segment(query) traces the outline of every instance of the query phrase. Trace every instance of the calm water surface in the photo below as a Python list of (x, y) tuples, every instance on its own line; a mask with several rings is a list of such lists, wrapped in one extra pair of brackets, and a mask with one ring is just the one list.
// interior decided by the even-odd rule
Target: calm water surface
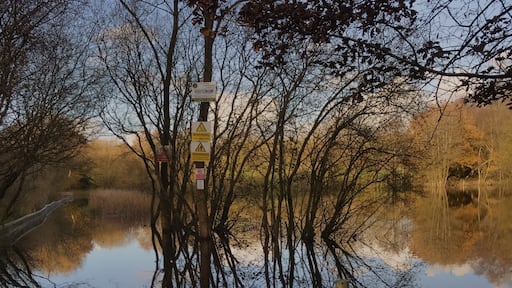
[[(65, 286), (71, 284), (87, 287), (149, 287), (155, 270), (155, 257), (153, 252), (142, 247), (134, 238), (115, 247), (102, 247), (94, 242), (93, 248), (84, 258), (79, 268), (73, 271), (66, 273), (55, 272), (48, 275), (51, 281), (55, 283), (57, 287)], [(47, 286), (53, 288), (53, 284)]]
[[(506, 197), (487, 203), (485, 210), (473, 203), (452, 204), (447, 208), (441, 205), (437, 208), (434, 200), (427, 198), (416, 201), (414, 208), (406, 215), (400, 212), (389, 215), (381, 223), (361, 237), (361, 241), (356, 242), (355, 248), (370, 266), (375, 267), (375, 273), (385, 280), (388, 275), (394, 275), (388, 285), (374, 283), (375, 275), (362, 268), (356, 278), (369, 287), (473, 287), (477, 288), (496, 287), (512, 287), (512, 198)], [(82, 209), (71, 205), (62, 208), (48, 219), (46, 223), (20, 241), (16, 246), (23, 252), (35, 275), (34, 279), (44, 287), (150, 287), (155, 273), (155, 255), (151, 243), (150, 229), (144, 225), (145, 221), (131, 221), (115, 218), (97, 218), (85, 217)], [(261, 249), (258, 243), (253, 243), (241, 249), (234, 250), (243, 267), (261, 267)], [(247, 287), (260, 287), (263, 283), (256, 278), (246, 283)]]

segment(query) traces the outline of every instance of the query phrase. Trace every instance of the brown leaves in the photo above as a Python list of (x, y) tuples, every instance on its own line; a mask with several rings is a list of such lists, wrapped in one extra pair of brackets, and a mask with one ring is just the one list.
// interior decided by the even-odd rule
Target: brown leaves
[(365, 66), (371, 66), (378, 61), (380, 66), (385, 65), (386, 53), (377, 44), (368, 45), (368, 40), (384, 32), (381, 24), (385, 23), (394, 26), (396, 30), (408, 30), (407, 23), (415, 19), (416, 12), (410, 9), (412, 1), (335, 1), (327, 0), (305, 1), (257, 1), (253, 0), (246, 3), (239, 12), (239, 21), (244, 25), (252, 27), (255, 33), (253, 43), (253, 49), (257, 52), (262, 53), (264, 64), (277, 66), (287, 63), (288, 54), (297, 53), (306, 57), (310, 52), (314, 54), (317, 49), (325, 49), (327, 53), (332, 53), (332, 59), (328, 61), (319, 61), (326, 64), (325, 68), (332, 69), (334, 74), (339, 74), (332, 68), (357, 64)]
[(204, 27), (203, 26), (200, 30), (200, 32), (203, 36), (208, 37), (213, 39), (214, 37), (215, 39), (216, 33), (217, 32), (215, 32), (211, 29)]

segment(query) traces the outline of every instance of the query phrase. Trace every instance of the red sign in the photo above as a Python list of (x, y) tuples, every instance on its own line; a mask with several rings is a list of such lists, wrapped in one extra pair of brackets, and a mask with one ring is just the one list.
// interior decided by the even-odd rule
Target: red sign
[(168, 156), (165, 148), (161, 146), (158, 146), (156, 149), (155, 153), (156, 155), (156, 160), (159, 162), (169, 162), (169, 158)]
[(206, 169), (204, 168), (196, 168), (196, 180), (202, 180), (206, 179)]

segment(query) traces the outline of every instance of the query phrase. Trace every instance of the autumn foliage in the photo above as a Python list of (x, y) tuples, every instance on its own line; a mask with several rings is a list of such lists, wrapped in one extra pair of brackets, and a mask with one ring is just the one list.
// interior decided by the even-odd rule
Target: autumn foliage
[(504, 174), (509, 174), (508, 161), (512, 160), (512, 152), (509, 142), (512, 135), (512, 129), (500, 123), (505, 123), (510, 117), (510, 112), (504, 104), (497, 104), (482, 108), (478, 108), (474, 106), (465, 104), (461, 101), (458, 101), (430, 107), (425, 111), (416, 115), (410, 123), (409, 132), (416, 146), (424, 151), (423, 157), (418, 159), (420, 170), (427, 174), (431, 171), (442, 172), (438, 180), (446, 181), (450, 179), (474, 179), (478, 178), (489, 181), (496, 181), (503, 178)]

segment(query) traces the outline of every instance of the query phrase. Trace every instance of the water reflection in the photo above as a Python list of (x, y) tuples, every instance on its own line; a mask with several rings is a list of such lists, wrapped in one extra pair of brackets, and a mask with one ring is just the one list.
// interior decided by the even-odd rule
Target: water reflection
[(88, 227), (90, 221), (76, 222), (70, 220), (76, 216), (81, 219), (78, 214), (81, 210), (76, 204), (71, 204), (57, 209), (44, 225), (23, 238), (12, 247), (5, 246), (3, 250), (1, 259), (2, 271), (16, 271), (17, 277), (11, 277), (12, 273), (7, 272), (0, 275), (0, 279), (3, 287), (40, 287), (40, 282), (45, 279), (50, 283), (45, 275), (49, 275), (53, 273), (60, 273), (65, 274), (80, 268), (83, 257), (92, 249), (91, 238)]
[[(294, 282), (297, 287), (330, 287), (339, 278), (349, 279), (353, 287), (512, 287), (512, 227), (509, 221), (512, 217), (512, 197), (499, 197), (490, 192), (484, 203), (475, 203), (474, 196), (470, 202), (465, 196), (457, 195), (461, 200), (455, 205), (439, 202), (437, 197), (420, 197), (410, 204), (389, 209), (378, 217), (380, 221), (355, 240), (343, 245), (338, 241), (321, 240), (313, 243), (308, 243), (298, 240), (294, 246)], [(10, 249), (2, 249), (0, 257), (0, 287), (159, 287), (164, 272), (157, 267), (151, 241), (151, 230), (144, 225), (148, 219), (130, 219), (115, 217), (94, 217), (83, 203), (72, 203), (57, 210), (42, 227), (38, 228)], [(245, 231), (236, 240), (231, 237), (217, 243), (217, 257), (222, 265), (233, 267), (222, 272), (214, 271), (213, 277), (225, 277), (224, 282), (230, 287), (269, 287), (263, 276), (264, 272), (263, 253), (257, 230)], [(283, 249), (280, 254), (285, 264), (289, 259), (290, 252)], [(190, 265), (178, 259), (176, 266)], [(229, 262), (228, 254), (235, 258), (236, 262)]]
[[(91, 287), (116, 287), (115, 281), (126, 278), (125, 271), (118, 271), (125, 269), (132, 264), (140, 263), (142, 253), (145, 256), (149, 267), (145, 267), (145, 271), (151, 271), (149, 279), (153, 276), (155, 264), (150, 240), (147, 236), (151, 229), (144, 226), (146, 219), (130, 219), (111, 217), (94, 218), (81, 199), (60, 208), (49, 217), (45, 224), (20, 240), (15, 246), (3, 249), (0, 261), (1, 269), (0, 282), (3, 287), (87, 287), (102, 274), (108, 274), (109, 282), (96, 285)], [(122, 256), (127, 252), (136, 257), (129, 260)], [(140, 274), (142, 270), (140, 266), (133, 273)], [(89, 272), (82, 273), (86, 265)], [(147, 278), (138, 284), (147, 283)], [(99, 269), (93, 272), (92, 267)], [(127, 283), (138, 283), (132, 280)], [(143, 287), (140, 285), (132, 287)], [(117, 269), (118, 274), (114, 275)]]
[(411, 239), (411, 248), (414, 254), (418, 256), (433, 267), (441, 268), (445, 271), (450, 271), (456, 275), (464, 275), (473, 274), (485, 276), (489, 282), (498, 287), (512, 287), (512, 228), (510, 220), (512, 216), (512, 199), (510, 195), (503, 197), (498, 193), (491, 191), (479, 192), (485, 193), (486, 197), (475, 197), (475, 191), (464, 192), (458, 191), (453, 196), (450, 190), (448, 199), (455, 198), (446, 205), (437, 201), (432, 197), (418, 198), (413, 214), (414, 228)]
[(37, 287), (38, 283), (35, 279), (31, 269), (32, 266), (24, 252), (14, 247), (11, 249), (7, 249), (3, 246), (0, 250), (0, 287)]

